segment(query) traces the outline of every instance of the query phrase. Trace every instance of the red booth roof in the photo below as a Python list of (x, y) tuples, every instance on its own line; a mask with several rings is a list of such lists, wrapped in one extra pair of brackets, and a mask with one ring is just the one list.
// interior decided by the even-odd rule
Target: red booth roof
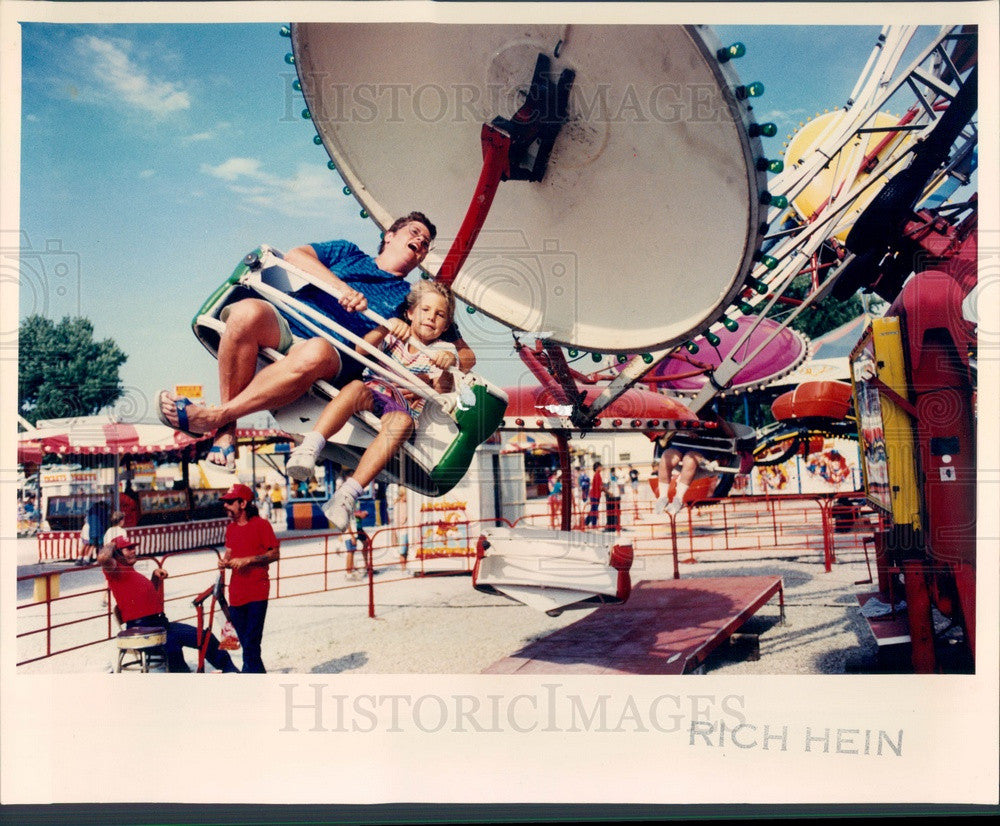
[(211, 438), (212, 433), (195, 438), (160, 424), (138, 424), (109, 421), (105, 418), (83, 418), (64, 422), (45, 423), (35, 430), (18, 435), (18, 463), (40, 463), (46, 454), (70, 456), (97, 455), (149, 455), (177, 451)]

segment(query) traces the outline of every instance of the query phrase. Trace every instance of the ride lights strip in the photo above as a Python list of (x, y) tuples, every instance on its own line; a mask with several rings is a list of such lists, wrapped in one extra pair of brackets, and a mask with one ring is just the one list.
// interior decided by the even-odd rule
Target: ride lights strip
[[(624, 420), (620, 418), (610, 419), (597, 418), (586, 431), (617, 430), (631, 430), (643, 432), (654, 430), (703, 430), (717, 427), (716, 422), (695, 419), (691, 420), (652, 419), (645, 420), (639, 419)], [(498, 430), (549, 430), (580, 431), (580, 428), (573, 424), (569, 417), (552, 416), (527, 421), (522, 417), (503, 419)]]

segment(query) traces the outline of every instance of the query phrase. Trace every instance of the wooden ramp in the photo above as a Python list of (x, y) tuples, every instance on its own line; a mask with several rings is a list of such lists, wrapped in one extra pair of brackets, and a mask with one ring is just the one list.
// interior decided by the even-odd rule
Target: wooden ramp
[(780, 601), (782, 622), (785, 617), (781, 577), (727, 577), (674, 580), (642, 581), (635, 585), (627, 604), (602, 606), (584, 618), (531, 644), (485, 669), (483, 673), (502, 674), (683, 674), (697, 668), (713, 650), (727, 639), (777, 593)]

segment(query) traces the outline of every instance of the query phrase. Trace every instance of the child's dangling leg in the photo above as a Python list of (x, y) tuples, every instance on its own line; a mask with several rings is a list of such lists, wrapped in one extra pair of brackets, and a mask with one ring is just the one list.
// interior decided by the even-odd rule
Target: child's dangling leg
[(287, 474), (298, 481), (308, 480), (313, 474), (316, 462), (329, 437), (338, 432), (347, 422), (353, 414), (370, 406), (370, 395), (363, 382), (355, 380), (348, 383), (326, 406), (318, 418), (314, 429), (305, 435), (302, 443), (290, 454), (286, 467)]
[(362, 487), (352, 475), (338, 486), (332, 498), (322, 506), (322, 510), (333, 528), (340, 531), (346, 530), (354, 513), (357, 500), (363, 491)]

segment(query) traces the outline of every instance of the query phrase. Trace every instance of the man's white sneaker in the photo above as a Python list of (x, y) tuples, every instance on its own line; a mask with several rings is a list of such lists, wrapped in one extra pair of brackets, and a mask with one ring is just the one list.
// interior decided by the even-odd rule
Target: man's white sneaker
[(322, 510), (333, 528), (339, 531), (344, 531), (348, 526), (355, 509), (356, 498), (343, 489), (338, 489), (332, 498), (322, 505)]
[(669, 503), (666, 508), (666, 513), (670, 515), (675, 516), (683, 509), (683, 502), (675, 500)]
[(654, 501), (652, 508), (653, 514), (663, 514), (669, 501), (668, 496), (661, 496)]
[(289, 456), (286, 466), (286, 471), (289, 476), (299, 481), (308, 480), (313, 474), (315, 468), (316, 456), (313, 450), (309, 447), (303, 444), (295, 448)]

